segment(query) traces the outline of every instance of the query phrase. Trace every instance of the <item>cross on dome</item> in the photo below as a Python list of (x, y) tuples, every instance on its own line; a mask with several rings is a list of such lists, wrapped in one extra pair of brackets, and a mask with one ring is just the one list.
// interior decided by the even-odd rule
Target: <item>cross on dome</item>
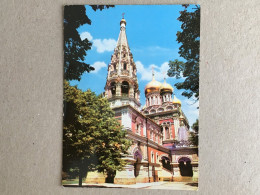
[(152, 80), (154, 80), (154, 66), (152, 66)]
[(163, 74), (164, 78), (164, 82), (166, 82), (166, 72), (164, 70)]

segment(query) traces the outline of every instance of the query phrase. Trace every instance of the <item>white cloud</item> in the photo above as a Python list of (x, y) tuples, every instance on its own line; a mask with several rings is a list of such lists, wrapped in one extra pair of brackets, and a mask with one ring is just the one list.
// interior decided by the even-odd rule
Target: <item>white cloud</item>
[(95, 47), (98, 53), (102, 53), (106, 51), (113, 51), (116, 46), (117, 41), (113, 39), (109, 38), (110, 39), (93, 39), (92, 35), (89, 32), (85, 31), (86, 32), (82, 32), (80, 35), (81, 40), (83, 40), (87, 38), (88, 40), (93, 42), (93, 47)]
[(82, 32), (80, 35), (81, 40), (83, 40), (87, 38), (89, 41), (92, 41), (93, 38), (90, 33), (86, 31), (87, 32)]
[(148, 67), (144, 67), (144, 65), (139, 61), (136, 62), (137, 69), (137, 73), (141, 75), (141, 80), (147, 81), (151, 81), (152, 79), (152, 67), (154, 68), (154, 72), (155, 78), (156, 80), (161, 81), (164, 79), (164, 75), (167, 79), (168, 78), (167, 74), (168, 68), (169, 70), (168, 62), (165, 62), (159, 66), (158, 66), (154, 64), (149, 65)]
[(117, 44), (116, 40), (112, 39), (102, 39), (104, 40), (98, 39), (94, 39), (93, 42), (93, 46), (96, 47), (98, 53), (102, 53), (106, 51), (113, 51), (116, 46), (116, 42)]
[(90, 72), (92, 73), (96, 73), (101, 69), (108, 66), (105, 64), (107, 63), (98, 61), (91, 65), (92, 66), (96, 69), (93, 71)]

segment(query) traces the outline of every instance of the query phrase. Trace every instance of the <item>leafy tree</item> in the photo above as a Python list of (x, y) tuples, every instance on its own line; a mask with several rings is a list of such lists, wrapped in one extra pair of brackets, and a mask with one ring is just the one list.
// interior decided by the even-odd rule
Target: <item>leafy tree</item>
[(182, 74), (185, 79), (183, 82), (179, 82), (175, 84), (177, 89), (185, 89), (182, 95), (189, 98), (194, 95), (197, 101), (199, 98), (199, 60), (200, 38), (200, 7), (196, 6), (192, 12), (188, 11), (189, 5), (184, 5), (184, 10), (180, 12), (180, 17), (179, 15), (178, 20), (182, 23), (181, 27), (182, 31), (177, 31), (177, 39), (178, 43), (181, 43), (179, 50), (180, 57), (184, 58), (187, 61), (183, 62), (176, 59), (169, 62), (170, 69), (168, 71), (168, 76), (172, 77), (176, 77), (178, 80)]
[(64, 118), (63, 141), (63, 171), (67, 171), (71, 168), (78, 168), (79, 172), (79, 186), (82, 186), (82, 178), (87, 172), (97, 170), (100, 172), (105, 172), (112, 178), (116, 170), (122, 170), (126, 163), (121, 157), (126, 154), (131, 142), (125, 137), (125, 132), (120, 125), (118, 121), (114, 117), (114, 113), (106, 99), (100, 96), (96, 96), (95, 93), (90, 91), (83, 92), (75, 87), (70, 86), (68, 82), (65, 81), (64, 86)]
[[(85, 71), (89, 72), (95, 69), (91, 66), (85, 63), (84, 61), (87, 54), (86, 51), (91, 49), (92, 43), (87, 39), (81, 40), (80, 36), (77, 30), (77, 28), (84, 24), (88, 24), (91, 25), (91, 21), (86, 14), (86, 10), (85, 6), (81, 5), (72, 5), (64, 7), (64, 80), (80, 80), (82, 75)], [(94, 11), (99, 10), (106, 8), (113, 7), (109, 5), (91, 5), (91, 7)]]
[(192, 125), (192, 130), (193, 128), (194, 132), (191, 132), (190, 135), (189, 141), (192, 142), (190, 143), (196, 146), (198, 146), (198, 142), (199, 130), (199, 120), (197, 119), (195, 123)]

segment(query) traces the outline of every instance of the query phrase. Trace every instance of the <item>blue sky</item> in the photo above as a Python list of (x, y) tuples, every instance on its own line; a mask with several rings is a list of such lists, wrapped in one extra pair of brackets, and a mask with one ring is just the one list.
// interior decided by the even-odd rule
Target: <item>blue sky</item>
[(120, 29), (120, 21), (122, 18), (122, 13), (125, 13), (124, 17), (127, 23), (126, 28), (127, 37), (130, 49), (137, 67), (137, 73), (139, 85), (139, 89), (141, 93), (141, 104), (144, 105), (145, 101), (144, 89), (146, 84), (152, 79), (152, 67), (154, 67), (156, 80), (163, 82), (164, 75), (166, 75), (166, 81), (173, 86), (176, 97), (182, 101), (182, 108), (190, 123), (191, 126), (198, 117), (198, 102), (194, 104), (194, 101), (181, 95), (184, 90), (177, 90), (174, 86), (175, 83), (183, 80), (167, 77), (166, 73), (169, 67), (168, 62), (175, 59), (184, 60), (178, 56), (179, 45), (176, 40), (176, 33), (181, 30), (181, 23), (177, 20), (180, 11), (184, 8), (180, 5), (117, 5), (113, 8), (105, 9), (101, 11), (94, 11), (88, 6), (86, 6), (86, 13), (93, 23), (90, 25), (83, 25), (77, 29), (82, 39), (87, 38), (93, 43), (91, 50), (88, 50), (85, 62), (95, 67), (95, 71), (88, 73), (84, 73), (80, 82), (74, 81), (71, 82), (72, 85), (78, 85), (79, 88), (85, 91), (89, 88), (99, 94), (103, 92), (105, 87), (107, 72), (107, 67), (110, 62), (111, 56), (116, 45)]

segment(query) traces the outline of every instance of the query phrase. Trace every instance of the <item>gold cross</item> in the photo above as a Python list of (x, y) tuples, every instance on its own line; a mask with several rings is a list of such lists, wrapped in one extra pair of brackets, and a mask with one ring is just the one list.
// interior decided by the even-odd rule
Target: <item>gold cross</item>
[(154, 66), (152, 66), (152, 78), (154, 81)]
[(166, 80), (166, 71), (163, 72), (164, 80)]

